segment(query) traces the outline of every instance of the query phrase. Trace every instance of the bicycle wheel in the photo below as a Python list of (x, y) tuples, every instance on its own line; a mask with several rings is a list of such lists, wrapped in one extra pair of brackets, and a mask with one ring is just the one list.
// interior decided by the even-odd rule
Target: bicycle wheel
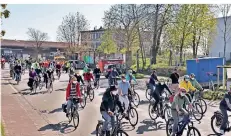
[(137, 92), (136, 94), (135, 90), (133, 95), (132, 93), (132, 103), (137, 107), (138, 107), (140, 102), (140, 98), (138, 94)]
[(174, 121), (172, 118), (168, 120), (166, 124), (166, 132), (167, 136), (169, 136), (173, 133), (172, 132), (173, 127), (172, 129)]
[(80, 103), (80, 107), (84, 109), (86, 105), (86, 99), (83, 95)]
[(39, 84), (39, 89), (41, 90), (43, 86), (43, 83), (41, 81)]
[(201, 136), (201, 135), (198, 129), (194, 127), (189, 127), (189, 128), (187, 132), (187, 136)]
[(193, 112), (193, 117), (198, 121), (200, 121), (203, 117), (203, 111), (201, 107), (198, 103), (195, 103), (194, 106), (193, 110), (192, 108)]
[(150, 101), (151, 97), (151, 89), (147, 88), (149, 89), (146, 89), (145, 95), (148, 100)]
[(92, 88), (89, 92), (89, 97), (90, 101), (93, 101), (94, 97), (94, 90)]
[(221, 122), (222, 124), (223, 119), (222, 115), (213, 115), (211, 118), (211, 127), (213, 131), (216, 135), (219, 135), (220, 134), (219, 129), (220, 131)]
[[(130, 122), (130, 124), (134, 127), (135, 126), (137, 125), (138, 122), (138, 113), (137, 110), (135, 109), (136, 108), (130, 107), (129, 111), (128, 111), (129, 122)], [(133, 121), (135, 121), (133, 122)], [(134, 119), (134, 120), (133, 120)]]
[(102, 136), (103, 135), (102, 132), (103, 123), (101, 123), (99, 122), (96, 127), (96, 136)]
[(72, 117), (75, 130), (78, 126), (79, 124), (79, 116), (78, 112), (76, 108), (74, 108), (73, 110)]
[(164, 114), (164, 118), (166, 123), (168, 120), (168, 119), (172, 117), (171, 112), (171, 108), (169, 107), (165, 107), (163, 112)]
[(121, 130), (119, 130), (118, 132), (117, 130), (117, 135), (115, 136), (129, 136), (125, 131)]
[(149, 105), (148, 112), (149, 110), (149, 115), (152, 120), (156, 120), (158, 116), (158, 115), (155, 110), (154, 108), (154, 104), (150, 103)]
[(204, 101), (206, 100), (200, 99), (198, 101), (199, 104), (202, 108), (203, 114), (205, 114), (207, 110), (207, 103)]

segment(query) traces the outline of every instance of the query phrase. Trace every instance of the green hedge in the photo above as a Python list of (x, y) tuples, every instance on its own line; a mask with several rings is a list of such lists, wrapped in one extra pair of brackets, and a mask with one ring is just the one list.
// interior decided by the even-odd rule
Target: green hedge
[(203, 98), (209, 100), (220, 100), (224, 97), (225, 93), (226, 92), (222, 90), (218, 91), (214, 91), (208, 90), (210, 91), (205, 91), (203, 94)]
[(140, 79), (144, 78), (144, 74), (138, 73), (137, 73), (134, 75), (136, 79)]

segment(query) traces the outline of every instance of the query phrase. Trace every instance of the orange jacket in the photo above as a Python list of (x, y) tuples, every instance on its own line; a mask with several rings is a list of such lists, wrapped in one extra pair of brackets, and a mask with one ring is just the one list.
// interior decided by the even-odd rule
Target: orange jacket
[[(69, 82), (67, 87), (66, 90), (66, 102), (70, 96), (71, 85), (73, 81), (72, 81), (70, 82)], [(81, 98), (80, 85), (78, 82), (76, 85), (76, 96), (77, 98)]]

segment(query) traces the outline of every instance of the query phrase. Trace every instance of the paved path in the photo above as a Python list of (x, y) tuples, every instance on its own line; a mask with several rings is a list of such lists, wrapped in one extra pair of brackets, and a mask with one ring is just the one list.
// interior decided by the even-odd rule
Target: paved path
[[(36, 94), (35, 95), (31, 95), (26, 84), (28, 80), (26, 75), (22, 75), (22, 80), (19, 85), (14, 85), (12, 86), (18, 90), (18, 93), (13, 92), (9, 92), (7, 88), (1, 89), (5, 92), (4, 97), (16, 97), (22, 99), (22, 105), (32, 110), (35, 119), (31, 119), (31, 123), (34, 128), (33, 131), (42, 133), (47, 136), (58, 134), (68, 136), (90, 136), (95, 135), (95, 129), (97, 122), (101, 117), (99, 110), (100, 104), (104, 90), (107, 85), (107, 80), (103, 80), (101, 84), (101, 88), (96, 91), (96, 96), (93, 102), (87, 102), (85, 109), (79, 111), (80, 117), (80, 123), (78, 128), (74, 131), (72, 124), (68, 124), (65, 115), (62, 111), (61, 104), (65, 102), (65, 89), (67, 85), (68, 77), (66, 74), (62, 74), (60, 80), (54, 82), (54, 91), (51, 93), (46, 93), (46, 89), (43, 89)], [(155, 122), (151, 121), (148, 112), (148, 104), (145, 97), (144, 93), (145, 85), (143, 80), (139, 80), (139, 85), (137, 89), (136, 89), (139, 94), (142, 101), (140, 105), (137, 109), (139, 116), (139, 120), (137, 125), (134, 129), (130, 125), (124, 126), (124, 128), (130, 136), (148, 136), (159, 135), (166, 136), (165, 127), (165, 123), (163, 119), (159, 119)], [(195, 122), (195, 126), (200, 130), (202, 136), (210, 135), (212, 132), (210, 125), (210, 119), (213, 114), (218, 108), (217, 104), (213, 102), (208, 102), (209, 104), (208, 110), (201, 122)], [(16, 112), (12, 109), (8, 112), (5, 107), (5, 112), (3, 109), (3, 116), (5, 114), (5, 119), (6, 127), (9, 128), (9, 125), (6, 123), (12, 121), (7, 121), (6, 114), (10, 112)], [(27, 128), (21, 125), (22, 129), (27, 130)], [(21, 115), (27, 116), (27, 114), (25, 113)], [(10, 128), (14, 128), (16, 126), (10, 127)], [(32, 124), (38, 124), (35, 126)], [(53, 132), (55, 134), (49, 134)], [(10, 81), (13, 83), (15, 81)], [(44, 123), (39, 123), (40, 121)], [(33, 135), (37, 136), (36, 134)]]

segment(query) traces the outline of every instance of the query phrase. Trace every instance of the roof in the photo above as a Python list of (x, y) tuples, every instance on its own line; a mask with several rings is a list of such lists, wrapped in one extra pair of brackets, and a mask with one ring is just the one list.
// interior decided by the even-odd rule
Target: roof
[[(8, 47), (12, 46), (25, 47), (33, 47), (34, 44), (35, 46), (36, 42), (33, 41), (19, 40), (3, 39), (1, 41), (1, 46), (10, 46)], [(68, 43), (60, 42), (45, 41), (42, 45), (44, 47), (53, 47), (60, 48), (64, 48), (68, 47)]]

